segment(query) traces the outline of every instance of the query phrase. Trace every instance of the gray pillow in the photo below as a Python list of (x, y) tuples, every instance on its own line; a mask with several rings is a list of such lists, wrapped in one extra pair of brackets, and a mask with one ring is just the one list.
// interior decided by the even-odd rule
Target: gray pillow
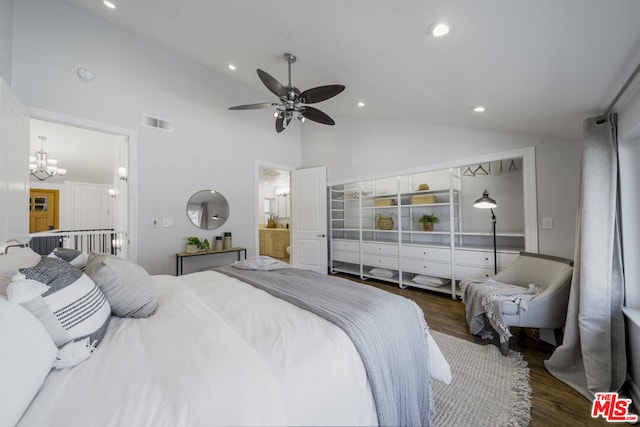
[(143, 268), (132, 262), (107, 254), (92, 253), (89, 257), (85, 272), (97, 285), (105, 295), (110, 305), (113, 314), (120, 317), (131, 317), (138, 318), (149, 317), (155, 313), (158, 303), (158, 295), (157, 290), (151, 278)]

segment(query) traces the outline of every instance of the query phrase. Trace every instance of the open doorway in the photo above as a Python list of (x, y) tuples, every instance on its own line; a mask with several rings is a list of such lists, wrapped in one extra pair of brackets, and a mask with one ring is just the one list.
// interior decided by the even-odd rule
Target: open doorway
[[(104, 130), (81, 123), (63, 123), (53, 118), (43, 117), (30, 119), (30, 162), (46, 153), (46, 158), (57, 161), (57, 170), (45, 164), (48, 171), (30, 175), (30, 193), (35, 194), (38, 199), (33, 198), (30, 209), (50, 211), (53, 207), (49, 202), (44, 204), (42, 194), (56, 193), (55, 222), (47, 223), (45, 230), (64, 236), (72, 236), (75, 241), (102, 239), (100, 247), (82, 247), (86, 249), (110, 252), (131, 260), (129, 242), (131, 234), (129, 180), (131, 173), (129, 158), (129, 135)], [(30, 228), (32, 233), (42, 231), (42, 223), (37, 227), (34, 221), (43, 221), (36, 214), (24, 212), (30, 216)], [(36, 164), (29, 167), (34, 172)]]
[(265, 255), (286, 262), (290, 262), (290, 230), (291, 218), (290, 169), (263, 164), (258, 164), (258, 225), (259, 255)]

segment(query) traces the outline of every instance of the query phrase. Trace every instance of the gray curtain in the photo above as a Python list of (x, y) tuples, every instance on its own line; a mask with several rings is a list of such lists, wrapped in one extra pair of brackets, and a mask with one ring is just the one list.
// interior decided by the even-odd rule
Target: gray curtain
[(625, 336), (623, 312), (624, 288), (620, 231), (616, 115), (612, 113), (607, 116), (586, 119), (584, 123), (581, 183), (575, 253), (575, 262), (563, 341), (544, 365), (550, 373), (579, 392), (588, 399), (593, 400), (595, 392), (619, 391), (625, 381), (626, 371)]

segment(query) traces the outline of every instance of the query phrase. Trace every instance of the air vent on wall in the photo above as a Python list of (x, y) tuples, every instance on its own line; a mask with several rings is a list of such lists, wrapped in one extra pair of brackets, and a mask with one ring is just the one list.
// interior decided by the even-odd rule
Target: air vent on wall
[(144, 126), (158, 129), (169, 132), (173, 132), (174, 127), (173, 122), (148, 115), (143, 115), (143, 124)]

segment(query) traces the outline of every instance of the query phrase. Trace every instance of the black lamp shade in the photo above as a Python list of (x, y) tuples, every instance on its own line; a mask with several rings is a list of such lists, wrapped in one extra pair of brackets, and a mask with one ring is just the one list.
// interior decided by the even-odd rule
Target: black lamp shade
[(484, 190), (483, 195), (481, 198), (477, 199), (474, 203), (474, 207), (477, 208), (481, 208), (485, 209), (496, 208), (497, 204), (495, 200), (489, 197), (489, 194), (487, 190)]

